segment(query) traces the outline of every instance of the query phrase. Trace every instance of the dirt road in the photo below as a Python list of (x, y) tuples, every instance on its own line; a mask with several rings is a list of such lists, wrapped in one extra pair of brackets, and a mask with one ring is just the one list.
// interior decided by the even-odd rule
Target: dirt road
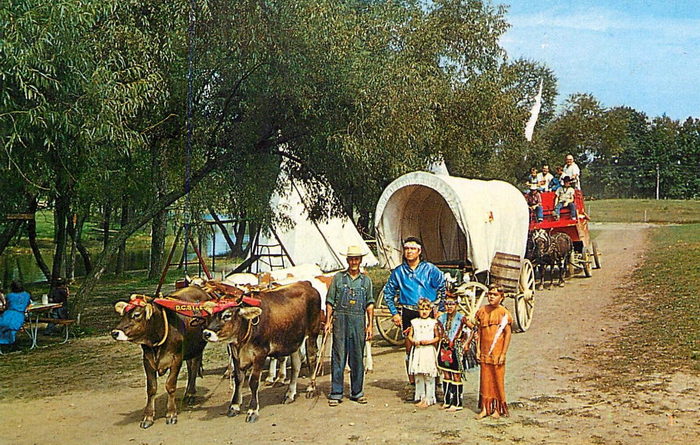
[[(0, 407), (0, 443), (15, 444), (88, 443), (92, 444), (289, 443), (335, 443), (440, 444), (509, 442), (532, 443), (683, 443), (697, 439), (700, 432), (700, 382), (698, 378), (680, 374), (647, 377), (636, 390), (628, 394), (608, 394), (595, 389), (593, 383), (601, 371), (589, 356), (619, 328), (619, 317), (610, 315), (609, 305), (645, 252), (645, 226), (608, 225), (595, 227), (603, 255), (603, 269), (594, 271), (593, 279), (574, 278), (565, 287), (538, 292), (533, 324), (528, 332), (514, 336), (508, 358), (506, 388), (512, 416), (498, 420), (473, 420), (478, 384), (478, 373), (471, 374), (465, 392), (467, 409), (458, 413), (444, 413), (436, 406), (421, 411), (402, 401), (404, 385), (403, 354), (399, 349), (375, 346), (375, 369), (366, 379), (366, 394), (371, 402), (363, 406), (347, 401), (334, 408), (328, 407), (324, 395), (329, 389), (328, 375), (320, 380), (321, 397), (309, 400), (301, 398), (291, 405), (280, 405), (284, 388), (267, 388), (262, 391), (260, 419), (256, 424), (244, 424), (244, 417), (226, 418), (225, 413), (230, 394), (227, 381), (220, 379), (221, 368), (211, 369), (199, 383), (198, 404), (191, 408), (182, 407), (177, 425), (164, 425), (165, 397), (161, 378), (155, 425), (145, 431), (138, 427), (145, 398), (142, 374), (136, 372), (111, 390), (76, 392), (59, 397), (23, 402), (3, 402)], [(204, 364), (209, 368), (223, 365), (220, 354), (208, 356)], [(139, 362), (139, 348), (132, 346), (124, 349)], [(599, 360), (611, 360), (616, 358), (601, 356)], [(113, 378), (106, 369), (104, 379)]]

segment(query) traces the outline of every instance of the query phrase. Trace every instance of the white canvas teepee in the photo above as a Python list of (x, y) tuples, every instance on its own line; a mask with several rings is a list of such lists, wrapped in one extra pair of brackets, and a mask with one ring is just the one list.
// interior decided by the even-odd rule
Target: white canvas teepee
[[(278, 178), (278, 183), (282, 184), (281, 191), (273, 193), (270, 202), (271, 207), (284, 214), (293, 224), (291, 228), (273, 227), (271, 233), (260, 232), (250, 255), (262, 255), (252, 266), (253, 272), (263, 272), (279, 267), (304, 264), (317, 264), (324, 272), (347, 268), (347, 264), (343, 255), (349, 245), (359, 245), (367, 255), (363, 257), (363, 266), (376, 266), (378, 261), (348, 217), (334, 217), (316, 223), (309, 220), (304, 202), (308, 192), (304, 186), (291, 181), (283, 171)], [(326, 191), (322, 194), (329, 197), (333, 191)]]

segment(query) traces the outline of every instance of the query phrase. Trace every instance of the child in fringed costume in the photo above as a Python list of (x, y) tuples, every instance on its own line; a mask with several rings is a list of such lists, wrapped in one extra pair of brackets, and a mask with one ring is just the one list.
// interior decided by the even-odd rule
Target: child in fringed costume
[(481, 370), (480, 375), (480, 385), (478, 406), (480, 411), (475, 419), (481, 419), (489, 415), (495, 418), (508, 414), (504, 384), (506, 355), (511, 337), (512, 316), (506, 308), (501, 305), (504, 298), (503, 292), (496, 286), (492, 284), (487, 295), (489, 304), (480, 308), (475, 315), (479, 341), (478, 351)]
[(463, 409), (462, 395), (463, 389), (462, 373), (463, 369), (462, 353), (463, 349), (467, 349), (471, 340), (471, 330), (466, 325), (466, 317), (461, 313), (457, 311), (457, 302), (454, 295), (447, 294), (445, 304), (446, 312), (438, 316), (438, 322), (440, 337), (438, 345), (437, 367), (441, 373), (444, 396), (443, 408), (450, 412), (459, 411)]
[(413, 346), (410, 353), (409, 364), (409, 374), (415, 375), (415, 392), (414, 399), (417, 407), (425, 408), (436, 403), (435, 386), (435, 381), (438, 374), (435, 345), (439, 340), (437, 322), (432, 316), (432, 303), (426, 297), (418, 300), (418, 309), (419, 317), (412, 320), (408, 335), (408, 339)]

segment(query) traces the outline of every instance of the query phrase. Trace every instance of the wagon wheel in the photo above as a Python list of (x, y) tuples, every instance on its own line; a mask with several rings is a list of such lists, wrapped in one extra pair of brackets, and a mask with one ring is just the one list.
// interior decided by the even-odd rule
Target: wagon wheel
[(586, 247), (582, 256), (582, 265), (585, 277), (588, 278), (592, 276), (592, 259), (593, 255), (591, 253), (591, 249)]
[(534, 269), (530, 260), (523, 260), (520, 273), (520, 277), (518, 283), (518, 292), (514, 298), (515, 313), (515, 317), (517, 332), (525, 332), (529, 327), (531, 323), (534, 309), (535, 279)]
[(489, 289), (483, 284), (475, 281), (473, 282), (469, 282), (461, 285), (454, 291), (458, 298), (458, 310), (468, 317), (468, 319), (472, 322), (477, 311), (484, 301), (487, 293)]
[(598, 251), (597, 243), (598, 242), (594, 241), (592, 243), (592, 247), (593, 257), (595, 269), (600, 269), (601, 267), (600, 255)]
[(393, 322), (391, 313), (386, 305), (384, 298), (384, 289), (383, 287), (377, 298), (374, 310), (374, 316), (377, 328), (381, 337), (392, 345), (398, 346), (404, 344), (404, 340), (401, 328), (396, 326)]

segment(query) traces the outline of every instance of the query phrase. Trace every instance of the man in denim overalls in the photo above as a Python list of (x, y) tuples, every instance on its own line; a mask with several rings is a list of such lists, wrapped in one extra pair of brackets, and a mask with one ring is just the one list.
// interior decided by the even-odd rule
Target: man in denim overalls
[(350, 368), (350, 400), (363, 404), (368, 403), (363, 393), (364, 373), (364, 365), (363, 361), (365, 341), (372, 339), (372, 325), (374, 302), (371, 279), (360, 271), (360, 265), (365, 254), (359, 246), (349, 246), (346, 253), (348, 269), (335, 275), (328, 291), (326, 302), (326, 333), (332, 329), (333, 335), (331, 368), (332, 380), (331, 390), (329, 397), (329, 406), (337, 406), (343, 398), (344, 382), (344, 369), (347, 363)]

